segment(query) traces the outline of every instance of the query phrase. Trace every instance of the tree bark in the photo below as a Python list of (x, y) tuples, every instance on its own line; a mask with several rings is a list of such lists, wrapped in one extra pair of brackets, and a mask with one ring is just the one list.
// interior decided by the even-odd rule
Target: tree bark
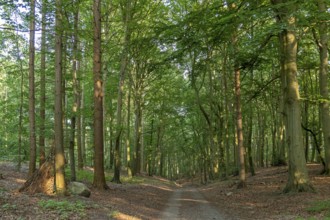
[(42, 2), (42, 22), (41, 20), (42, 28), (41, 45), (40, 72), (40, 115), (39, 136), (39, 167), (44, 163), (46, 159), (45, 152), (45, 123), (46, 117), (45, 119), (46, 98), (46, 76), (45, 78), (46, 70), (46, 33), (45, 28), (46, 30), (46, 24), (47, 2), (44, 0)]
[[(328, 79), (328, 63), (329, 59), (328, 50), (328, 26), (326, 21), (321, 20), (319, 24), (319, 39), (318, 44), (320, 60), (319, 73), (319, 78), (320, 94), (322, 99), (320, 103), (321, 125), (322, 127), (325, 155), (325, 164), (326, 162), (324, 173), (330, 176), (330, 125), (329, 102)], [(320, 14), (324, 14), (328, 11), (324, 0), (317, 0), (318, 10)]]
[[(238, 188), (244, 188), (246, 187), (246, 183), (245, 160), (245, 152), (243, 136), (243, 122), (242, 118), (241, 101), (241, 85), (239, 61), (236, 57), (234, 57), (234, 81), (235, 97), (236, 125), (237, 145), (238, 149), (239, 171), (239, 177), (240, 181), (238, 185)], [(237, 56), (238, 50), (238, 43), (237, 30), (234, 30), (233, 34), (232, 35), (232, 45), (234, 52), (233, 56)], [(235, 3), (230, 3), (229, 7), (232, 11), (236, 10), (237, 6)]]
[(131, 86), (129, 86), (129, 90), (127, 98), (127, 125), (126, 142), (126, 158), (127, 168), (128, 176), (131, 177), (132, 175), (132, 170), (131, 155), (131, 151), (130, 134), (130, 123), (131, 105)]
[(93, 186), (99, 189), (108, 189), (105, 179), (104, 168), (104, 152), (103, 114), (103, 93), (102, 89), (101, 68), (101, 63), (102, 59), (101, 54), (101, 0), (93, 0), (93, 20), (94, 24), (93, 53), (93, 64), (94, 86), (94, 148), (94, 175)]
[(55, 188), (56, 194), (61, 195), (66, 195), (66, 189), (65, 174), (64, 170), (65, 162), (64, 150), (63, 141), (63, 127), (62, 94), (62, 33), (62, 0), (56, 0), (56, 13), (55, 26), (56, 30), (55, 35), (55, 39), (56, 43), (55, 48), (55, 118), (55, 151)]
[[(137, 92), (135, 98), (135, 112), (134, 110), (135, 118), (135, 144), (134, 142), (135, 150), (135, 154), (134, 163), (135, 161), (134, 170), (134, 175), (136, 174), (140, 174), (141, 172), (141, 145), (142, 125), (142, 115), (140, 95), (138, 91)], [(138, 88), (134, 89), (137, 90), (138, 90)]]
[(235, 69), (235, 87), (236, 107), (236, 116), (237, 136), (239, 160), (239, 176), (240, 182), (238, 186), (238, 188), (242, 188), (246, 187), (246, 182), (245, 163), (245, 149), (243, 143), (244, 143), (243, 138), (243, 125), (242, 118), (241, 103), (240, 99), (241, 97), (240, 76), (240, 70), (236, 68)]
[(30, 29), (29, 52), (29, 126), (30, 150), (29, 171), (28, 176), (31, 177), (36, 169), (36, 142), (35, 119), (35, 73), (34, 75), (35, 69), (35, 0), (31, 0), (30, 3)]
[(71, 181), (75, 181), (76, 180), (75, 153), (74, 147), (75, 149), (76, 126), (79, 97), (78, 78), (78, 68), (79, 64), (78, 57), (78, 30), (79, 8), (79, 4), (76, 4), (76, 10), (77, 10), (74, 14), (74, 20), (73, 41), (73, 55), (72, 70), (73, 92), (74, 102), (72, 108), (71, 127), (71, 131), (69, 145), (70, 168), (71, 174)]
[(126, 3), (123, 10), (122, 10), (124, 26), (125, 31), (124, 36), (124, 47), (122, 53), (120, 71), (120, 78), (118, 88), (117, 106), (116, 135), (114, 155), (114, 176), (112, 182), (120, 183), (121, 155), (120, 149), (121, 147), (121, 137), (123, 129), (122, 108), (123, 102), (124, 86), (127, 69), (128, 63), (128, 57), (130, 37), (130, 32), (129, 23), (131, 16), (131, 0), (126, 0)]
[[(78, 79), (78, 93), (77, 108), (79, 111), (78, 115), (77, 116), (77, 150), (78, 168), (80, 170), (82, 170), (84, 166), (83, 147), (83, 132), (82, 125), (83, 127), (82, 118), (83, 117), (81, 111), (82, 113), (82, 88), (80, 83)], [(78, 71), (80, 68), (80, 61), (78, 64)]]
[(296, 61), (297, 57), (297, 42), (294, 29), (295, 29), (295, 18), (291, 15), (297, 8), (293, 5), (288, 6), (286, 5), (281, 5), (284, 2), (281, 0), (272, 0), (273, 5), (279, 5), (277, 9), (277, 20), (280, 25), (285, 24), (285, 28), (280, 32), (281, 62), (282, 69), (281, 73), (285, 75), (283, 77), (286, 83), (284, 86), (285, 90), (283, 95), (285, 98), (285, 111), (287, 118), (286, 140), (288, 145), (289, 167), (289, 171), (288, 182), (283, 192), (294, 192), (313, 191), (313, 188), (309, 181), (306, 165), (305, 154), (304, 156), (303, 140), (301, 124), (300, 98), (299, 91), (299, 87), (297, 77), (297, 65)]

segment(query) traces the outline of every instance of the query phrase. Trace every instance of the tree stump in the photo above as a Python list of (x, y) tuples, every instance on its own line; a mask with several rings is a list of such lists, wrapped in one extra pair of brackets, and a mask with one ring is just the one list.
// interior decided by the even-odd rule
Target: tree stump
[(39, 169), (35, 171), (33, 175), (29, 178), (27, 180), (24, 184), (19, 190), (19, 192), (27, 192), (32, 194), (39, 193), (44, 193), (50, 195), (50, 194), (54, 194), (54, 150), (51, 150), (51, 151), (46, 160)]

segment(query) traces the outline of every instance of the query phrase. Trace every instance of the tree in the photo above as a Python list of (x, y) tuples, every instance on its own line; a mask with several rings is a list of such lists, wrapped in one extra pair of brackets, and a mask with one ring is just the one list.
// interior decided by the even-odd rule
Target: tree
[(122, 12), (122, 16), (124, 28), (124, 37), (123, 48), (121, 56), (119, 76), (118, 93), (117, 99), (116, 130), (115, 144), (114, 155), (114, 176), (112, 182), (120, 183), (121, 155), (120, 148), (121, 150), (121, 138), (123, 130), (122, 109), (125, 80), (128, 64), (128, 58), (130, 38), (131, 33), (130, 29), (130, 25), (129, 23), (131, 19), (131, 0), (123, 1)]
[[(73, 42), (73, 60), (72, 65), (73, 95), (73, 99), (74, 99), (72, 108), (71, 125), (71, 131), (69, 147), (70, 166), (71, 176), (71, 180), (74, 181), (76, 180), (75, 158), (75, 149), (74, 151), (75, 146), (76, 128), (77, 114), (79, 107), (79, 97), (78, 76), (79, 67), (78, 54), (78, 31), (79, 9), (79, 2), (73, 2), (74, 6), (75, 4), (76, 9), (74, 13)], [(80, 149), (81, 151), (81, 146), (79, 146), (78, 151), (79, 154), (81, 154)], [(79, 162), (81, 163), (81, 159)], [(80, 163), (80, 167), (81, 169), (81, 165)], [(80, 137), (76, 138), (79, 139)]]
[(287, 4), (282, 0), (272, 0), (272, 3), (275, 7), (277, 21), (282, 28), (279, 34), (280, 48), (280, 57), (282, 80), (283, 78), (282, 84), (284, 89), (283, 94), (285, 102), (285, 112), (287, 120), (286, 140), (288, 145), (289, 165), (289, 171), (288, 182), (283, 192), (295, 192), (312, 191), (313, 189), (309, 181), (306, 165), (305, 156), (303, 146), (303, 140), (301, 124), (301, 117), (299, 87), (297, 76), (297, 42), (295, 30), (296, 24), (296, 19), (293, 13), (297, 10), (296, 3)]
[(66, 195), (66, 189), (65, 174), (64, 170), (65, 162), (63, 134), (63, 120), (62, 97), (62, 51), (62, 5), (62, 0), (56, 0), (56, 7), (55, 30), (56, 28), (55, 35), (55, 43), (56, 41), (55, 48), (55, 118), (54, 116), (55, 122), (54, 136), (55, 150), (55, 190), (56, 194), (61, 195)]
[(320, 62), (319, 69), (319, 81), (320, 93), (321, 97), (320, 104), (321, 124), (322, 128), (324, 145), (325, 153), (325, 162), (326, 164), (324, 172), (328, 175), (330, 174), (330, 121), (329, 106), (328, 75), (328, 64), (329, 60), (328, 49), (328, 27), (327, 22), (322, 18), (327, 15), (327, 9), (326, 4), (324, 0), (316, 0), (316, 1), (320, 15), (319, 24), (318, 23), (319, 29), (319, 39), (317, 38), (316, 40), (319, 51)]
[(35, 113), (35, 81), (34, 83), (35, 78), (34, 74), (35, 70), (35, 0), (31, 0), (30, 3), (30, 29), (29, 52), (29, 118), (30, 140), (30, 150), (29, 171), (28, 176), (31, 177), (35, 171), (36, 169), (36, 146)]
[(103, 121), (103, 93), (102, 89), (101, 68), (101, 5), (101, 0), (93, 0), (93, 26), (94, 30), (93, 47), (93, 64), (94, 86), (94, 97), (93, 95), (94, 103), (94, 165), (94, 175), (93, 186), (99, 189), (107, 189), (109, 188), (106, 184), (104, 172), (104, 160)]
[[(237, 30), (233, 30), (235, 31), (232, 34), (232, 44), (234, 53), (233, 56), (235, 56), (234, 61), (234, 76), (235, 100), (236, 122), (237, 141), (239, 164), (239, 173), (240, 183), (238, 184), (238, 188), (242, 188), (246, 187), (246, 183), (245, 162), (245, 151), (243, 137), (243, 125), (241, 101), (241, 72), (240, 65), (239, 61), (237, 57), (238, 51), (238, 41)], [(230, 8), (232, 11), (237, 10), (238, 6), (234, 3), (230, 3)]]
[(41, 47), (40, 69), (40, 115), (39, 136), (39, 166), (40, 166), (44, 163), (46, 158), (45, 153), (45, 122), (46, 94), (46, 80), (45, 76), (46, 68), (46, 30), (45, 32), (46, 26), (46, 16), (47, 8), (46, 4), (47, 4), (46, 0), (42, 0), (42, 18), (41, 22), (42, 26)]

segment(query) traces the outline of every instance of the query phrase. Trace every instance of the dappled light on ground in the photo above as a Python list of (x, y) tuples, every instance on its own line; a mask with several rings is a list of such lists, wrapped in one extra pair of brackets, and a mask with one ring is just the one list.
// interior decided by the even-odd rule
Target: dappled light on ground
[(132, 216), (119, 212), (118, 212), (116, 213), (112, 216), (112, 217), (118, 220), (141, 220), (143, 219)]
[(15, 178), (15, 182), (19, 184), (21, 184), (25, 182), (26, 180), (25, 179)]
[[(100, 191), (93, 188), (88, 175), (93, 175), (90, 169), (84, 169), (86, 177), (84, 181), (92, 191), (90, 198), (71, 196), (60, 198), (39, 194), (30, 195), (25, 193), (19, 193), (18, 189), (24, 184), (27, 172), (27, 168), (18, 173), (14, 164), (0, 164), (0, 169), (4, 179), (0, 179), (0, 219), (42, 219), (46, 216), (50, 219), (56, 219), (59, 214), (59, 210), (63, 210), (63, 219), (95, 219), (99, 220), (114, 219), (162, 219), (162, 213), (166, 212), (169, 202), (173, 201), (175, 215), (183, 215), (198, 211), (202, 217), (203, 212), (200, 208), (209, 206), (216, 207), (218, 213), (215, 219), (261, 219), (290, 219), (295, 220), (300, 217), (304, 219), (312, 218), (317, 219), (325, 219), (326, 211), (314, 212), (306, 211), (313, 201), (329, 201), (330, 189), (330, 177), (321, 175), (322, 167), (314, 164), (308, 165), (310, 180), (316, 189), (317, 193), (300, 193), (287, 195), (282, 192), (287, 181), (288, 167), (277, 167), (258, 169), (255, 176), (249, 176), (247, 180), (248, 187), (244, 189), (237, 189), (238, 177), (231, 177), (225, 181), (214, 181), (202, 186), (197, 179), (179, 180), (177, 184), (159, 177), (142, 176), (131, 178), (125, 177), (122, 184), (114, 184), (108, 181), (111, 190)], [(76, 204), (69, 209), (60, 205), (64, 202), (70, 202), (67, 204)], [(52, 206), (53, 210), (39, 206), (42, 201), (45, 207)], [(177, 192), (181, 192), (180, 196), (171, 200)], [(203, 196), (195, 197), (196, 191), (200, 192)], [(169, 217), (174, 213), (168, 212)]]

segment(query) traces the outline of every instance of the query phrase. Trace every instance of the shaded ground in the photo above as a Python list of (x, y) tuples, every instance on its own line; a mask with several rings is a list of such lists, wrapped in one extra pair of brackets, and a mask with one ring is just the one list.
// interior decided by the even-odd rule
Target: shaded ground
[(244, 189), (237, 189), (236, 186), (238, 179), (233, 179), (226, 181), (213, 183), (200, 189), (205, 197), (216, 205), (219, 209), (223, 210), (224, 214), (230, 214), (233, 219), (277, 219), (281, 220), (290, 219), (330, 219), (325, 217), (330, 211), (329, 206), (326, 211), (312, 212), (307, 210), (316, 201), (330, 201), (330, 177), (320, 175), (322, 168), (320, 165), (308, 164), (310, 179), (317, 192), (315, 193), (282, 194), (282, 192), (287, 180), (287, 167), (279, 167), (265, 168), (257, 170), (257, 175), (252, 177), (248, 177), (248, 188)]
[[(307, 209), (313, 201), (330, 200), (330, 178), (318, 175), (321, 169), (320, 165), (309, 165), (311, 180), (318, 193), (304, 193), (287, 195), (281, 193), (287, 178), (287, 168), (282, 167), (259, 169), (256, 176), (248, 178), (248, 189), (236, 189), (236, 178), (225, 181), (214, 182), (206, 186), (201, 186), (194, 182), (186, 181), (183, 188), (161, 178), (153, 177), (143, 177), (118, 185), (107, 182), (111, 189), (107, 191), (98, 191), (92, 188), (92, 194), (90, 198), (71, 196), (60, 198), (38, 194), (30, 195), (23, 193), (18, 193), (18, 188), (22, 186), (25, 181), (27, 169), (23, 169), (19, 173), (11, 163), (0, 163), (0, 172), (5, 179), (0, 179), (0, 219), (101, 219), (174, 219), (199, 219), (243, 219), (296, 219), (300, 217), (305, 220), (313, 217), (317, 219), (325, 219), (326, 210), (315, 213), (308, 212)], [(204, 217), (203, 210), (208, 212), (209, 216)]]

